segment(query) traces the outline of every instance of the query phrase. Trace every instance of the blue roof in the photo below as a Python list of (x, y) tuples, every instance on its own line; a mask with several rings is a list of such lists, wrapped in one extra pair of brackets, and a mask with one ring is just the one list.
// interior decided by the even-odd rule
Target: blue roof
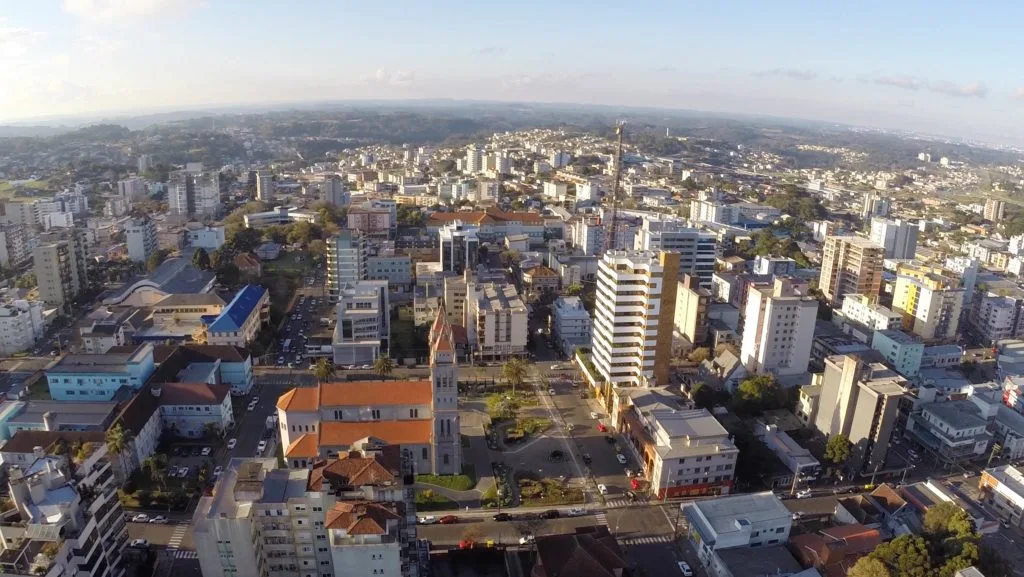
[(212, 324), (207, 328), (211, 332), (231, 332), (240, 330), (246, 320), (258, 304), (268, 289), (261, 286), (249, 284), (242, 288)]

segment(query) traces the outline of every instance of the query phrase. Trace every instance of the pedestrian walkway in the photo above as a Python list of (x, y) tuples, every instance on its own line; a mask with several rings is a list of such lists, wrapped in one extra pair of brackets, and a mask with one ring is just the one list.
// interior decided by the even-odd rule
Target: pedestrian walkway
[(176, 559), (198, 559), (198, 554), (194, 551), (180, 550), (176, 550), (172, 556)]
[(600, 525), (608, 526), (608, 521), (606, 513), (602, 511), (594, 514), (595, 521)]
[(168, 540), (167, 549), (168, 553), (175, 559), (193, 559), (198, 557), (194, 551), (184, 551), (180, 549), (182, 543), (190, 525), (178, 525), (173, 532)]
[(639, 495), (636, 499), (632, 500), (624, 498), (622, 499), (618, 499), (606, 500), (606, 508), (619, 508), (640, 505), (647, 505), (650, 499)]
[(673, 540), (671, 535), (652, 535), (654, 536), (633, 537), (621, 538), (618, 540), (621, 544), (628, 545), (669, 543)]

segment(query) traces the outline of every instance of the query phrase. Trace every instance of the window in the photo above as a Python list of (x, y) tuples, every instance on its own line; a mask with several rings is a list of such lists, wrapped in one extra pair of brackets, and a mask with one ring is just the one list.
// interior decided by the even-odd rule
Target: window
[(381, 418), (381, 413), (379, 409), (372, 409), (371, 412), (371, 418), (375, 420), (380, 420)]
[(779, 527), (775, 529), (775, 533), (780, 534), (784, 532), (785, 531), (785, 527)]
[(414, 419), (418, 418), (418, 409), (411, 409), (410, 408), (409, 413), (410, 418)]
[(424, 459), (428, 459), (428, 450), (425, 446), (423, 449), (422, 447), (422, 458)]

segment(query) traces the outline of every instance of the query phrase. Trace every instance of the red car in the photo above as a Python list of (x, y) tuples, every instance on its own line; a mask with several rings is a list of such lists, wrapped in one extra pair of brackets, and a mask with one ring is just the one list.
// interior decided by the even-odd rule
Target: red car
[(607, 432), (607, 428), (604, 424), (599, 422), (597, 426), (598, 431), (601, 432)]
[(458, 522), (458, 517), (454, 515), (447, 515), (440, 518), (438, 522), (441, 524), (454, 524)]

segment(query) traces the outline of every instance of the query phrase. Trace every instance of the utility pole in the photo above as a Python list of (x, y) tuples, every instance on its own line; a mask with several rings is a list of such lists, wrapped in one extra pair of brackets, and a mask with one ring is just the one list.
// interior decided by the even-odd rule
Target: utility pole
[(617, 250), (618, 248), (615, 241), (617, 229), (617, 208), (621, 178), (622, 152), (622, 142), (624, 126), (624, 121), (619, 121), (616, 125), (616, 132), (617, 140), (614, 171), (614, 182), (612, 192), (611, 214), (604, 241), (606, 250)]

